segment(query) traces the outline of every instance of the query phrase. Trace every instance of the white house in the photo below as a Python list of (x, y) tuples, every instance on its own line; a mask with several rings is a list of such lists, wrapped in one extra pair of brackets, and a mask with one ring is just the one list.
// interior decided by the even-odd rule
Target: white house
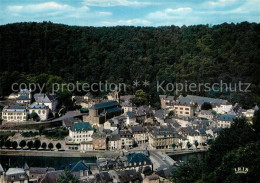
[(217, 120), (217, 127), (220, 128), (228, 128), (232, 125), (231, 124), (236, 117), (237, 116), (231, 115), (222, 115), (218, 117)]
[(57, 106), (58, 102), (56, 98), (56, 95), (46, 94), (40, 93), (38, 93), (34, 95), (34, 98), (37, 103), (40, 103), (45, 105), (49, 107), (50, 110), (55, 111)]
[(199, 130), (195, 130), (191, 132), (187, 135), (187, 138), (190, 143), (195, 146), (195, 141), (199, 142), (198, 143), (198, 145), (202, 145), (202, 144), (207, 142), (207, 135), (205, 130), (203, 129), (197, 129)]
[(9, 106), (5, 106), (2, 112), (2, 118), (4, 121), (11, 122), (22, 122), (27, 121), (28, 113), (25, 107), (23, 106), (15, 105), (11, 105)]
[(131, 149), (133, 146), (133, 135), (130, 131), (126, 130), (120, 130), (120, 135), (122, 147), (122, 149)]
[(116, 135), (112, 135), (108, 137), (108, 149), (111, 150), (122, 150), (122, 142), (120, 136), (120, 134), (114, 134)]
[(49, 107), (43, 104), (40, 104), (35, 102), (36, 103), (32, 103), (34, 104), (30, 105), (29, 109), (29, 113), (32, 114), (34, 112), (39, 116), (40, 120), (47, 120), (49, 115)]
[(198, 113), (198, 117), (205, 118), (211, 120), (215, 117), (214, 116), (212, 112), (212, 110), (202, 110)]
[(92, 136), (94, 132), (94, 131), (92, 127), (89, 122), (76, 122), (69, 130), (69, 135), (73, 142), (79, 142), (77, 143), (86, 142), (92, 142)]
[(217, 114), (225, 114), (231, 111), (233, 107), (231, 104), (221, 104), (223, 105), (218, 105), (212, 109), (215, 111), (216, 111)]
[(17, 98), (16, 99), (16, 103), (23, 104), (29, 104), (31, 101), (31, 91), (27, 89), (22, 89), (18, 94)]
[(133, 135), (135, 143), (136, 141), (139, 144), (143, 144), (148, 141), (148, 135), (146, 129), (141, 126), (132, 126), (131, 125), (130, 130)]

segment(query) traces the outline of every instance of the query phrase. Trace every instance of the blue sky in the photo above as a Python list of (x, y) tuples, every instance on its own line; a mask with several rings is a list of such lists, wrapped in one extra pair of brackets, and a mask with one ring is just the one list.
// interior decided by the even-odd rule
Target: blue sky
[(59, 23), (71, 25), (88, 26), (110, 26), (123, 25), (146, 26), (153, 26), (176, 25), (180, 26), (185, 25), (210, 24), (214, 25), (223, 23), (224, 22), (230, 23), (232, 22), (236, 23), (244, 21), (259, 23), (260, 17), (260, 0), (49, 0), (0, 0), (0, 23), (1, 25), (9, 23), (36, 21), (34, 22), (50, 21), (54, 23)]

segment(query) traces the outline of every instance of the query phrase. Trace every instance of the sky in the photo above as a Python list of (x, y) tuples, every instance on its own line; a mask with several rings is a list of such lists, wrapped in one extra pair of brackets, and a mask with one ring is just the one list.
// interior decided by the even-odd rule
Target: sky
[(69, 25), (86, 26), (115, 26), (119, 25), (148, 26), (158, 27), (156, 26), (175, 25), (179, 26), (186, 25), (191, 25), (206, 24), (213, 25), (220, 24), (225, 22), (230, 23), (237, 23), (245, 21), (260, 23), (260, 0), (0, 0), (0, 25), (19, 22), (35, 22), (50, 21), (54, 23), (60, 23)]

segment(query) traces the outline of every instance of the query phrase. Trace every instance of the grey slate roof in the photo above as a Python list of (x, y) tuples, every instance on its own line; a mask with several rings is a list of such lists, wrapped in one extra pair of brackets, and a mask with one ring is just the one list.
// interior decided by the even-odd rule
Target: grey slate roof
[(95, 175), (95, 176), (97, 183), (103, 183), (112, 182), (113, 180), (108, 172), (101, 172)]
[(218, 120), (223, 121), (232, 121), (237, 117), (233, 115), (222, 115), (218, 117)]
[(178, 100), (180, 103), (184, 103), (189, 104), (191, 102), (198, 103), (196, 104), (201, 105), (205, 102), (212, 103), (210, 104), (215, 105), (228, 104), (228, 101), (226, 100), (213, 98), (205, 97), (198, 96), (192, 95), (187, 95), (186, 97), (180, 96), (179, 96)]
[(18, 97), (17, 100), (30, 100), (29, 96), (22, 96), (22, 95)]
[(31, 92), (27, 89), (22, 89), (22, 91), (21, 89), (19, 93), (18, 91), (18, 94), (25, 94), (29, 95), (30, 93)]
[(31, 110), (32, 109), (45, 109), (49, 107), (43, 104), (37, 103), (36, 102), (30, 105)]
[(29, 170), (29, 167), (27, 163), (25, 163), (24, 166), (24, 170)]
[(6, 112), (4, 111), (12, 112), (16, 112), (14, 111), (21, 112), (25, 112), (26, 110), (27, 109), (23, 106), (17, 105), (12, 105), (4, 107), (3, 111)]
[(72, 166), (73, 167), (69, 170), (72, 172), (84, 171), (89, 170), (89, 167), (82, 161), (80, 161), (78, 162)]
[(47, 103), (54, 102), (52, 101), (56, 100), (56, 95), (47, 94), (41, 93), (37, 93), (33, 95), (35, 96), (34, 97), (36, 102)]
[(130, 129), (131, 132), (134, 133), (142, 133), (146, 132), (146, 129), (141, 126), (131, 126)]
[(49, 171), (55, 171), (55, 169), (50, 167), (43, 168), (41, 167), (30, 167), (29, 172), (33, 174), (45, 174)]

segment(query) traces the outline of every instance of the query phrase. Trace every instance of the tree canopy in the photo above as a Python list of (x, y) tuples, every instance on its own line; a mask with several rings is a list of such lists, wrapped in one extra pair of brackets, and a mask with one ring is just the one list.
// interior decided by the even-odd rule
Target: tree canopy
[[(140, 27), (125, 26), (109, 27), (83, 27), (62, 25), (49, 22), (33, 23), (20, 23), (0, 25), (0, 58), (1, 62), (0, 73), (0, 96), (5, 96), (11, 93), (11, 85), (15, 82), (46, 84), (44, 91), (50, 91), (52, 83), (68, 83), (77, 81), (91, 83), (100, 81), (117, 83), (122, 82), (129, 86), (126, 94), (133, 94), (140, 89), (147, 93), (152, 105), (158, 104), (159, 100), (158, 94), (163, 94), (163, 91), (157, 92), (156, 81), (175, 82), (201, 83), (225, 82), (237, 83), (240, 81), (246, 83), (252, 83), (250, 93), (234, 93), (230, 91), (196, 91), (188, 93), (200, 95), (230, 99), (232, 103), (239, 102), (245, 107), (251, 107), (256, 103), (260, 103), (259, 94), (259, 73), (260, 47), (259, 43), (260, 31), (260, 24), (244, 22), (236, 24), (224, 24), (212, 26), (204, 25), (188, 26)], [(133, 87), (133, 80), (146, 81), (150, 82), (149, 87)], [(58, 95), (61, 100), (72, 94), (65, 92)], [(65, 101), (61, 105), (70, 105)], [(165, 94), (175, 94), (169, 91)], [(77, 94), (81, 92), (73, 92)]]

